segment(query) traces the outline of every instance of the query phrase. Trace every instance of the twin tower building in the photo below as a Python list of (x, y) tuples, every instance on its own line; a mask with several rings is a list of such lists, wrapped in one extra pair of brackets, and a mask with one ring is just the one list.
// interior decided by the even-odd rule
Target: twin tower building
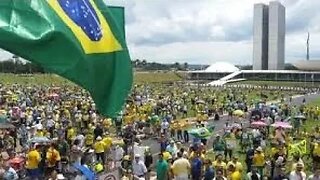
[(270, 5), (260, 4), (255, 4), (254, 7), (253, 30), (253, 70), (284, 70), (285, 50), (285, 31), (286, 27), (285, 22), (285, 8), (280, 2), (273, 1), (268, 4)]

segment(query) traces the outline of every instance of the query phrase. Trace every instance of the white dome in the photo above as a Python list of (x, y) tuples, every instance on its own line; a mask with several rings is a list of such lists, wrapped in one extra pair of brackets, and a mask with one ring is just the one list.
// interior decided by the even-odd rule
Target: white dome
[(205, 72), (232, 72), (239, 71), (239, 68), (238, 68), (232, 64), (225, 62), (217, 62), (211, 65), (207, 68), (206, 67)]

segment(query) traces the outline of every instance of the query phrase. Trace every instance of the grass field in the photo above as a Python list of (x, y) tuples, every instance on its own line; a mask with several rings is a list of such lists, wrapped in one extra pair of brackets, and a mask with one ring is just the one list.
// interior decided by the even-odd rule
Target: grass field
[[(58, 86), (61, 85), (74, 85), (73, 83), (57, 75), (51, 74), (36, 74), (26, 75), (8, 74), (0, 73), (0, 83), (6, 84), (10, 84), (15, 83), (23, 85), (31, 85), (38, 84), (49, 85), (53, 84)], [(183, 80), (187, 77), (185, 73), (178, 73), (170, 71), (156, 71), (152, 72), (134, 72), (134, 83), (138, 84), (149, 83), (169, 83)], [(300, 82), (294, 82), (272, 81), (242, 81), (240, 82), (229, 83), (232, 84), (237, 84), (260, 85), (270, 85), (277, 86), (298, 87), (296, 86), (303, 87), (320, 87), (320, 82), (313, 82), (315, 83), (307, 82), (308, 83)]]
[(134, 82), (137, 83), (165, 83), (172, 82), (181, 81), (182, 79), (180, 75), (173, 72), (136, 72), (134, 76)]
[[(6, 74), (2, 73), (1, 75), (0, 73), (0, 83), (5, 84), (11, 84), (15, 83), (21, 85), (34, 85), (38, 84), (43, 85), (49, 85), (53, 84), (58, 86), (63, 85), (74, 85), (73, 83), (57, 75), (51, 74), (36, 74), (24, 75), (10, 74)], [(140, 83), (166, 83), (178, 81), (182, 80), (182, 77), (180, 75), (173, 72), (136, 72), (134, 75), (134, 82), (139, 84)]]

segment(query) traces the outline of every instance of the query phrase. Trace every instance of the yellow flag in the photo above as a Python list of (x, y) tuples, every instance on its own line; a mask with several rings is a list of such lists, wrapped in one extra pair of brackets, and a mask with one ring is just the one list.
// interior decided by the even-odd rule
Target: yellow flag
[(304, 140), (300, 141), (298, 144), (297, 142), (297, 147), (299, 150), (301, 154), (306, 154), (307, 152), (307, 145), (306, 140)]
[(294, 154), (298, 154), (303, 155), (307, 153), (307, 145), (306, 140), (300, 140), (302, 141), (293, 144), (289, 144), (288, 149), (288, 154), (289, 156), (293, 156)]

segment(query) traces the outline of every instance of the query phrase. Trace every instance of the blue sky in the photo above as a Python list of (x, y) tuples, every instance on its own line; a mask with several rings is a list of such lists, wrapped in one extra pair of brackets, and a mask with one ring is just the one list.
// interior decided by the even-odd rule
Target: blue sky
[[(219, 61), (225, 61), (239, 65), (252, 64), (252, 35), (253, 3), (264, 3), (268, 4), (269, 0), (173, 0), (107, 0), (106, 4), (125, 6), (126, 10), (126, 22), (127, 40), (132, 59), (144, 59), (151, 61), (166, 63), (179, 62), (184, 62), (200, 64), (210, 64)], [(286, 6), (286, 26), (287, 30), (286, 37), (286, 62), (293, 62), (297, 60), (301, 60), (305, 58), (305, 48), (307, 33), (309, 31), (311, 35), (310, 48), (310, 55), (311, 59), (320, 59), (320, 11), (318, 11), (320, 4), (320, 0), (280, 0), (280, 2)], [(5, 52), (1, 52), (0, 60), (12, 56)]]

